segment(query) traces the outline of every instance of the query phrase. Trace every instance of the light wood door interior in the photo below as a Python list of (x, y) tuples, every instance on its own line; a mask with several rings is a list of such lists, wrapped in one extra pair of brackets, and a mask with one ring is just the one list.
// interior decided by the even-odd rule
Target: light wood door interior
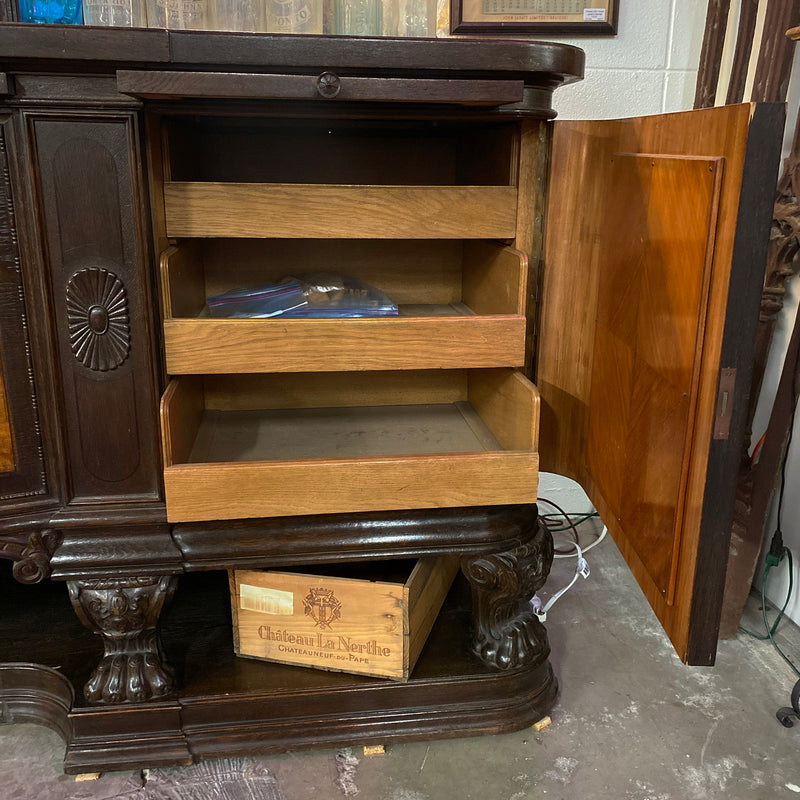
[[(720, 367), (747, 367), (747, 330), (754, 330), (760, 286), (751, 261), (737, 255), (752, 238), (766, 243), (770, 192), (762, 190), (770, 167), (756, 180), (744, 157), (774, 147), (776, 113), (745, 105), (658, 117), (616, 121), (557, 123), (554, 135), (537, 373), (542, 399), (541, 442), (542, 468), (576, 478), (587, 491), (682, 658), (692, 663), (713, 663), (727, 552), (726, 524), (721, 515), (707, 512), (717, 494), (732, 498), (738, 443), (712, 440)], [(728, 308), (730, 302), (747, 308), (749, 315), (739, 324)], [(743, 391), (730, 399), (741, 410)], [(740, 296), (728, 295), (732, 284), (741, 288)]]

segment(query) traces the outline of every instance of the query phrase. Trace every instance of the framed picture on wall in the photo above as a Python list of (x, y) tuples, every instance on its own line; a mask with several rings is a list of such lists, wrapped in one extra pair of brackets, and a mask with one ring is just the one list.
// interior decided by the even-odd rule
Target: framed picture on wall
[(618, 8), (619, 0), (451, 0), (451, 32), (459, 34), (470, 33), (483, 33), (497, 35), (533, 34), (547, 36), (611, 35), (617, 34)]

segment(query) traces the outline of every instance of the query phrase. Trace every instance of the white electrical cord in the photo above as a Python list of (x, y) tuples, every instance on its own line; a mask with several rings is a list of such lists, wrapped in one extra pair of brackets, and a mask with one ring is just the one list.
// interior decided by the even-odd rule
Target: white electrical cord
[[(564, 587), (551, 597), (545, 605), (536, 593), (529, 602), (535, 615), (537, 616), (540, 622), (545, 622), (547, 618), (547, 613), (561, 596), (571, 589), (579, 577), (588, 578), (590, 574), (589, 566), (583, 556), (583, 552), (578, 544), (573, 541), (572, 546), (576, 549), (577, 560), (575, 573), (569, 584)], [(596, 545), (594, 541), (591, 546)]]
[[(598, 545), (605, 537), (608, 531), (607, 527), (604, 525), (601, 533), (598, 537), (582, 550), (583, 554), (587, 552)], [(557, 554), (553, 555), (555, 559), (572, 558), (578, 556), (578, 551), (573, 553)]]

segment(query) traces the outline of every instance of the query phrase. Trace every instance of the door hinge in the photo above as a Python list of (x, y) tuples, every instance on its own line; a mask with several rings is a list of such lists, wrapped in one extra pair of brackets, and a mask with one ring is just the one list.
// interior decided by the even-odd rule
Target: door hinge
[(725, 440), (729, 438), (737, 368), (722, 368), (720, 372), (713, 435), (714, 440)]

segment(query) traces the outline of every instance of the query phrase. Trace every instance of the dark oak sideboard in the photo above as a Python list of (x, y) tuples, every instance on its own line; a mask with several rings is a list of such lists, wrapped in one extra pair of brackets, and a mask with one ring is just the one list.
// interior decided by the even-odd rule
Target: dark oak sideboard
[[(713, 662), (725, 548), (760, 291), (758, 255), (765, 251), (782, 109), (741, 106), (641, 120), (553, 125), (552, 92), (583, 75), (583, 52), (570, 46), (506, 41), (368, 39), (27, 26), (0, 24), (0, 355), (4, 390), (0, 410), (0, 555), (5, 556), (0, 683), (4, 721), (39, 720), (64, 734), (69, 772), (183, 763), (202, 758), (344, 744), (495, 733), (527, 726), (552, 709), (557, 689), (545, 630), (527, 603), (549, 574), (553, 545), (535, 510), (539, 463), (582, 481), (685, 661)], [(236, 568), (310, 568), (417, 558), (456, 554), (462, 568), (408, 683), (238, 659), (233, 653), (227, 571)], [(206, 315), (205, 297), (233, 288), (320, 270), (349, 274), (385, 290), (401, 307), (397, 319), (218, 320)], [(366, 416), (381, 421), (384, 438), (377, 445), (325, 440), (313, 426), (322, 415), (339, 429)], [(411, 414), (422, 439), (398, 434)]]

